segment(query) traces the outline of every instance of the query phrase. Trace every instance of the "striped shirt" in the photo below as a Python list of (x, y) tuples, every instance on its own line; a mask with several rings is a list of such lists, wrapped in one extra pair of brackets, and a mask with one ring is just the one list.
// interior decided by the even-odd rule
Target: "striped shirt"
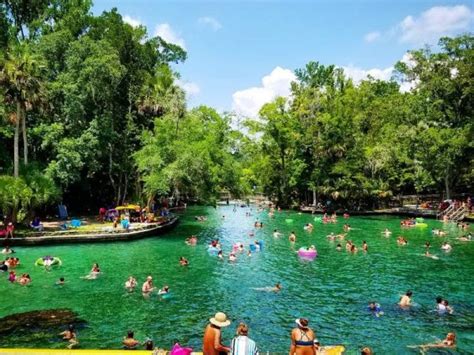
[(258, 355), (258, 350), (255, 342), (246, 336), (240, 335), (241, 336), (237, 336), (232, 340), (231, 347), (231, 355)]

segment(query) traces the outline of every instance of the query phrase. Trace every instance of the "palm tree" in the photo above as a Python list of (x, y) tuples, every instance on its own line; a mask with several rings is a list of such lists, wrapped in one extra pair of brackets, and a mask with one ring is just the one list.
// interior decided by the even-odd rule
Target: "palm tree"
[(41, 105), (44, 101), (43, 84), (41, 80), (41, 74), (44, 67), (39, 57), (31, 53), (27, 44), (17, 44), (8, 54), (6, 60), (0, 73), (0, 85), (3, 86), (5, 93), (4, 98), (7, 104), (15, 105), (16, 113), (10, 116), (14, 122), (15, 126), (14, 143), (14, 177), (18, 177), (19, 173), (19, 146), (20, 124), (23, 135), (23, 151), (24, 165), (28, 164), (28, 149), (26, 125), (26, 112), (37, 106)]

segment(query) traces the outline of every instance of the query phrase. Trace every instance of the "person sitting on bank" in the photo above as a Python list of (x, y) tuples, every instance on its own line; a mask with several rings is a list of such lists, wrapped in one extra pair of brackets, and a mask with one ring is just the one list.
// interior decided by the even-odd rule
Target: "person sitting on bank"
[(205, 330), (203, 340), (203, 355), (220, 355), (221, 352), (229, 353), (232, 350), (230, 348), (222, 344), (221, 337), (221, 328), (226, 327), (231, 323), (227, 318), (226, 314), (218, 311), (214, 317), (209, 319), (210, 324), (208, 324)]
[(231, 355), (255, 355), (259, 354), (255, 341), (254, 341), (248, 337), (248, 333), (249, 327), (244, 323), (240, 323), (237, 328), (236, 333), (236, 337), (232, 340), (231, 345)]
[(307, 319), (303, 318), (296, 319), (297, 328), (294, 328), (291, 333), (291, 345), (289, 355), (315, 355), (315, 346), (314, 348), (315, 335), (312, 329), (308, 327), (309, 323)]
[(39, 231), (39, 232), (44, 230), (44, 227), (42, 223), (41, 222), (39, 217), (35, 217), (31, 223), (31, 227), (37, 231)]

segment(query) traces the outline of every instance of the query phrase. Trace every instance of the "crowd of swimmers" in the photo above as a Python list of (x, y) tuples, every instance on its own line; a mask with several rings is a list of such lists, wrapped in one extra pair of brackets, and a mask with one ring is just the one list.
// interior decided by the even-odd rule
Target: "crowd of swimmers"
[[(249, 326), (243, 323), (238, 325), (235, 336), (228, 347), (222, 344), (220, 329), (231, 324), (224, 313), (219, 312), (211, 319), (209, 324), (206, 328), (203, 341), (203, 353), (208, 354), (218, 354), (222, 352), (229, 352), (237, 354), (243, 354), (241, 349), (246, 348), (245, 354), (258, 354), (256, 343), (248, 337), (249, 331)], [(318, 354), (321, 345), (317, 340), (313, 330), (309, 328), (307, 319), (299, 317), (296, 321), (297, 327), (291, 331), (291, 343), (290, 354)], [(141, 292), (144, 297), (149, 297), (154, 293), (160, 296), (169, 295), (170, 287), (166, 285), (159, 289), (154, 286), (152, 276), (148, 276), (142, 285)], [(448, 333), (445, 339), (440, 342), (413, 346), (425, 350), (431, 348), (452, 348), (456, 346), (456, 337), (454, 333)], [(142, 343), (135, 339), (133, 331), (129, 331), (123, 341), (124, 348), (134, 349), (143, 344), (147, 350), (153, 349), (153, 342), (149, 339)], [(74, 347), (79, 344), (76, 331), (72, 325), (61, 334), (64, 340), (68, 341), (68, 348)], [(455, 311), (449, 304), (448, 300), (440, 296), (436, 300), (436, 310), (441, 314), (446, 313), (451, 314)], [(10, 270), (8, 281), (17, 282), (22, 285), (31, 284), (31, 278), (27, 272), (18, 277), (14, 270)], [(409, 290), (401, 296), (398, 305), (403, 309), (411, 308), (413, 292)], [(230, 261), (236, 261), (238, 253), (244, 253), (246, 249), (243, 243), (235, 243), (228, 257)], [(343, 228), (345, 233), (341, 234), (330, 233), (327, 237), (330, 241), (344, 240), (348, 232), (352, 229), (350, 225), (346, 223)], [(368, 303), (368, 310), (378, 317), (384, 314), (381, 305), (374, 300)], [(18, 258), (8, 256), (6, 260), (0, 263), (0, 272), (4, 264), (7, 269), (16, 267), (20, 263)], [(98, 264), (94, 263), (89, 273), (83, 279), (92, 280), (96, 279), (102, 274)], [(219, 239), (213, 239), (208, 247), (217, 249), (217, 259), (225, 259)], [(129, 292), (134, 292), (138, 284), (136, 277), (130, 276), (125, 282), (125, 289)], [(261, 242), (257, 240), (248, 247), (247, 255), (251, 257), (251, 250), (257, 251), (263, 249)], [(256, 288), (256, 290), (278, 292), (282, 290), (282, 284), (276, 283), (274, 287)], [(347, 240), (345, 247), (348, 252), (356, 253), (359, 249), (351, 240)], [(199, 242), (197, 236), (193, 235), (185, 240), (186, 244), (193, 246)], [(323, 223), (333, 223), (338, 218), (334, 215), (323, 217)], [(180, 266), (187, 267), (190, 262), (182, 255), (178, 261)], [(428, 240), (425, 244), (425, 256), (434, 257), (430, 253), (431, 244)], [(432, 235), (442, 237), (447, 233), (439, 229), (432, 229)], [(399, 236), (396, 241), (400, 245), (408, 245), (406, 237)], [(453, 248), (446, 240), (440, 248), (445, 251), (449, 251)], [(470, 233), (457, 239), (463, 241), (471, 241), (472, 236)], [(288, 237), (290, 242), (296, 242), (296, 234), (293, 230)], [(6, 255), (14, 253), (7, 245), (1, 252)], [(306, 223), (303, 228), (307, 231), (312, 231), (314, 227), (311, 223)], [(368, 348), (361, 349), (361, 354), (372, 354), (372, 350)], [(263, 223), (257, 220), (254, 224), (254, 228), (263, 228)], [(368, 251), (367, 241), (363, 241), (361, 248), (364, 252)], [(402, 221), (402, 226), (410, 225), (414, 221), (413, 219)], [(278, 238), (283, 234), (274, 228), (273, 237)], [(387, 237), (393, 234), (390, 230), (386, 229), (381, 233)], [(198, 215), (197, 221), (206, 221), (207, 217)], [(62, 276), (56, 284), (62, 285), (66, 282)], [(339, 242), (336, 247), (338, 251), (342, 250), (342, 246)], [(309, 246), (307, 250), (316, 250), (315, 246)], [(465, 229), (466, 225), (462, 223), (459, 228)], [(177, 342), (175, 346), (181, 346)]]

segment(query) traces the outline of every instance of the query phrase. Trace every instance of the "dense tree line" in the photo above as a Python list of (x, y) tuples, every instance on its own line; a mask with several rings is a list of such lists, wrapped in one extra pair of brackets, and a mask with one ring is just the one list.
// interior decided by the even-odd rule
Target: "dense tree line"
[[(186, 60), (186, 53), (183, 49), (160, 38), (148, 36), (144, 27), (135, 28), (125, 22), (115, 8), (96, 17), (91, 14), (91, 0), (9, 0), (0, 2), (0, 116), (0, 207), (5, 215), (23, 218), (33, 208), (63, 200), (77, 210), (129, 201), (144, 201), (158, 194), (169, 195), (175, 193), (191, 198), (201, 197), (205, 200), (226, 183), (233, 188), (234, 182), (224, 171), (234, 163), (227, 160), (228, 128), (226, 121), (210, 109), (204, 107), (187, 112), (185, 102), (185, 94), (177, 84), (178, 75), (170, 65)], [(213, 145), (213, 150), (205, 151), (205, 145)], [(149, 147), (156, 142), (156, 151)]]
[[(103, 205), (137, 202), (146, 203), (162, 196), (210, 203), (218, 197), (220, 192), (227, 191), (237, 197), (262, 191), (284, 207), (307, 200), (309, 196), (331, 199), (347, 206), (358, 204), (373, 205), (398, 193), (444, 192), (448, 198), (453, 191), (471, 190), (473, 177), (473, 39), (471, 35), (441, 39), (439, 51), (421, 50), (411, 52), (411, 61), (396, 63), (397, 77), (388, 82), (369, 79), (355, 86), (339, 68), (312, 62), (297, 71), (290, 98), (279, 98), (263, 107), (257, 120), (246, 120), (246, 134), (232, 128), (232, 115), (220, 114), (205, 105), (188, 111), (183, 90), (177, 84), (180, 75), (173, 70), (173, 64), (185, 61), (187, 53), (178, 46), (148, 35), (145, 27), (131, 27), (114, 8), (95, 17), (91, 12), (91, 0), (1, 0), (0, 5), (0, 210), (11, 219), (23, 219), (34, 210), (64, 200), (72, 210), (80, 212)], [(403, 81), (411, 82), (416, 89), (402, 94), (399, 84)]]
[[(469, 34), (455, 38), (442, 38), (439, 43), (440, 50), (434, 53), (429, 49), (409, 51), (410, 60), (396, 63), (396, 75), (388, 82), (369, 78), (356, 86), (344, 74), (342, 69), (313, 62), (296, 71), (297, 81), (293, 83), (291, 99), (279, 98), (261, 108), (260, 119), (247, 122), (248, 127), (260, 138), (253, 150), (259, 151), (258, 159), (253, 159), (249, 176), (259, 171), (258, 180), (266, 195), (274, 197), (284, 206), (303, 201), (331, 200), (344, 207), (372, 207), (398, 194), (440, 193), (449, 199), (453, 192), (471, 192), (474, 175), (473, 135), (474, 113), (474, 37)], [(404, 81), (415, 87), (409, 92), (400, 92), (400, 85)]]

